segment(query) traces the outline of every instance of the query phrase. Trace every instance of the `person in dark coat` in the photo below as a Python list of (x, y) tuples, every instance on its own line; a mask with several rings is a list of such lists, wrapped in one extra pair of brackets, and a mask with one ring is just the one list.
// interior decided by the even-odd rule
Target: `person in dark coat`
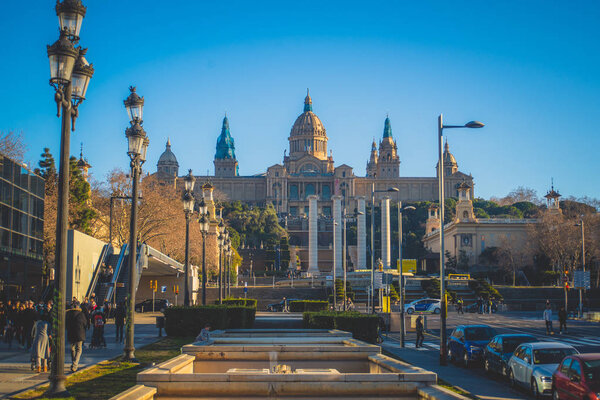
[(47, 372), (48, 362), (50, 355), (50, 348), (49, 344), (50, 336), (50, 325), (48, 321), (48, 316), (40, 313), (39, 318), (32, 328), (31, 335), (33, 339), (32, 358), (35, 362), (35, 366), (38, 373), (43, 372)]
[(422, 347), (424, 339), (424, 326), (422, 320), (422, 316), (418, 316), (417, 320), (416, 321), (416, 335), (417, 333), (416, 339), (416, 343), (415, 347), (417, 348)]
[(116, 308), (115, 313), (115, 317), (116, 337), (116, 342), (123, 342), (123, 331), (126, 315), (126, 311), (123, 302), (120, 302)]
[(71, 371), (75, 372), (78, 368), (79, 361), (82, 353), (83, 346), (86, 336), (86, 329), (88, 325), (88, 321), (81, 309), (78, 302), (74, 302), (71, 309), (66, 312), (66, 322), (67, 338), (71, 346), (71, 352), (72, 362)]
[(559, 328), (559, 333), (562, 334), (563, 332), (563, 327), (565, 333), (568, 333), (567, 328), (566, 321), (567, 323), (567, 313), (564, 306), (561, 306), (561, 307), (558, 312)]
[(25, 310), (23, 312), (23, 328), (25, 337), (24, 340), (24, 344), (28, 350), (32, 349), (31, 348), (33, 336), (32, 338), (31, 333), (33, 327), (35, 323), (38, 319), (38, 313), (35, 311), (34, 306), (32, 301), (27, 301)]

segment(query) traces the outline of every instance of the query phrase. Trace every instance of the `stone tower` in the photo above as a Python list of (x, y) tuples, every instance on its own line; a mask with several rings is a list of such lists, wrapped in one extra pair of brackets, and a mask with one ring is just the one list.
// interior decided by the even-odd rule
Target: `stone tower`
[(475, 220), (475, 218), (471, 196), (471, 185), (464, 180), (457, 188), (459, 197), (456, 206), (456, 220), (460, 222), (471, 221)]
[(169, 138), (166, 143), (166, 149), (161, 155), (158, 161), (157, 166), (157, 172), (164, 177), (168, 177), (175, 178), (178, 176), (178, 171), (179, 165), (176, 157), (171, 150), (171, 144)]
[(392, 133), (391, 124), (388, 116), (385, 118), (383, 137), (379, 146), (379, 156), (377, 164), (377, 171), (378, 169), (377, 178), (399, 178), (399, 169), (400, 161), (397, 152), (397, 146), (393, 138)]
[(216, 151), (214, 161), (215, 177), (234, 177), (239, 175), (238, 164), (235, 154), (235, 147), (233, 138), (231, 136), (227, 116), (225, 116), (223, 120), (221, 133), (217, 140)]
[(378, 154), (377, 145), (375, 141), (375, 139), (373, 139), (371, 151), (370, 160), (368, 161), (366, 170), (367, 172), (367, 177), (375, 177), (377, 174), (377, 170)]
[(551, 189), (544, 197), (546, 198), (547, 202), (547, 211), (552, 214), (562, 214), (562, 210), (560, 208), (560, 203), (559, 198), (561, 197), (560, 193), (554, 190), (553, 184), (552, 183)]
[(307, 94), (304, 101), (304, 111), (297, 119), (293, 125), (289, 139), (289, 143), (290, 147), (289, 156), (291, 160), (297, 160), (309, 154), (319, 160), (327, 160), (327, 142), (328, 140), (325, 129), (320, 119), (313, 113), (312, 100), (307, 89)]
[(430, 233), (436, 230), (440, 229), (440, 219), (438, 213), (438, 208), (435, 204), (431, 204), (428, 210), (428, 220), (427, 218), (426, 223), (425, 234)]

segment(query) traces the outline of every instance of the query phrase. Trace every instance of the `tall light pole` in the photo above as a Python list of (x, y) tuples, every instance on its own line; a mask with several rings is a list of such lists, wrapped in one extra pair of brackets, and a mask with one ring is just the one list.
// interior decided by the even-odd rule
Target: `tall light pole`
[(135, 361), (134, 350), (134, 326), (135, 300), (137, 273), (136, 265), (137, 257), (137, 239), (138, 234), (137, 225), (137, 220), (139, 189), (139, 182), (142, 166), (146, 159), (147, 148), (150, 143), (142, 126), (143, 122), (142, 117), (143, 113), (144, 99), (137, 95), (135, 86), (130, 86), (130, 95), (125, 99), (124, 104), (129, 116), (131, 126), (126, 129), (125, 133), (128, 140), (128, 154), (130, 158), (130, 164), (132, 175), (132, 194), (130, 226), (129, 255), (129, 270), (128, 295), (127, 302), (128, 308), (126, 330), (126, 341), (124, 349), (124, 360)]
[(398, 242), (399, 254), (398, 258), (399, 270), (399, 280), (400, 302), (400, 338), (401, 338), (400, 342), (401, 348), (405, 347), (405, 320), (404, 311), (405, 293), (405, 289), (403, 273), (403, 268), (402, 264), (403, 258), (402, 246), (403, 240), (403, 223), (402, 218), (403, 210), (416, 210), (416, 208), (412, 206), (407, 206), (402, 209), (402, 203), (399, 199), (397, 203), (398, 211)]
[(334, 311), (338, 310), (337, 309), (337, 301), (336, 296), (337, 298), (336, 287), (336, 227), (339, 224), (335, 221), (333, 221), (333, 266), (332, 270), (333, 280), (333, 303)]
[[(582, 270), (584, 274), (585, 272), (585, 236), (584, 227), (585, 227), (583, 218), (581, 218), (579, 223), (575, 224), (575, 226), (579, 226), (581, 227), (582, 249)], [(582, 318), (583, 316), (583, 288), (579, 288), (579, 317)]]
[(185, 251), (185, 272), (184, 295), (184, 306), (190, 306), (189, 285), (189, 270), (190, 268), (189, 263), (190, 221), (192, 215), (194, 211), (194, 205), (195, 201), (193, 193), (195, 183), (195, 179), (190, 168), (188, 175), (184, 176), (184, 186), (183, 203), (186, 222)]
[(222, 304), (223, 293), (222, 289), (222, 279), (223, 259), (222, 255), (223, 251), (223, 246), (225, 238), (224, 231), (225, 233), (225, 227), (221, 216), (220, 221), (218, 225), (217, 238), (218, 250), (219, 258), (218, 281), (219, 303)]
[(66, 302), (67, 258), (68, 205), (69, 197), (69, 174), (70, 132), (75, 130), (75, 121), (78, 115), (78, 107), (85, 98), (89, 82), (94, 72), (93, 66), (89, 64), (84, 57), (87, 49), (75, 48), (73, 44), (78, 42), (82, 21), (86, 13), (86, 8), (79, 0), (57, 1), (55, 9), (59, 19), (60, 37), (55, 43), (46, 47), (50, 63), (50, 84), (55, 90), (55, 99), (57, 106), (57, 116), (60, 117), (62, 110), (57, 212), (55, 263), (56, 274), (55, 285), (53, 318), (56, 325), (55, 342), (53, 349), (53, 359), (50, 376), (50, 386), (47, 393), (51, 396), (68, 395), (65, 384), (64, 366), (65, 350), (65, 322)]
[(440, 210), (440, 275), (440, 299), (441, 303), (440, 326), (440, 365), (447, 365), (447, 342), (446, 338), (447, 334), (446, 329), (447, 307), (445, 288), (444, 241), (444, 210), (445, 206), (444, 183), (443, 146), (443, 129), (462, 128), (482, 128), (484, 124), (477, 121), (471, 121), (463, 125), (443, 125), (443, 114), (438, 115), (438, 137), (439, 141), (438, 146), (439, 153), (438, 162), (438, 177), (439, 185), (438, 189)]
[(204, 197), (203, 197), (199, 205), (199, 210), (200, 216), (199, 221), (200, 229), (202, 237), (202, 305), (206, 305), (206, 283), (207, 279), (206, 266), (206, 239), (209, 228), (209, 221), (207, 215), (207, 206)]

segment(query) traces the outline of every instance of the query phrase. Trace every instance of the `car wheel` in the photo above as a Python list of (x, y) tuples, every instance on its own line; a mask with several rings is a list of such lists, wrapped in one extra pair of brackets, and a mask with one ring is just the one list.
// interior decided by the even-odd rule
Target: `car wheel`
[(490, 374), (491, 372), (489, 360), (486, 358), (484, 361), (484, 369), (487, 374)]
[(503, 362), (501, 372), (502, 372), (502, 376), (505, 378), (506, 378), (508, 373), (507, 372), (507, 367)]
[(531, 392), (533, 396), (535, 399), (539, 399), (540, 397), (539, 391), (537, 383), (535, 379), (532, 379), (531, 382)]
[(410, 308), (407, 309), (407, 314), (409, 314), (409, 315), (414, 313), (414, 309)]
[(514, 388), (515, 386), (516, 388), (516, 383), (513, 371), (510, 369), (508, 374), (508, 378), (510, 383), (510, 386)]
[(435, 308), (434, 310), (434, 314), (440, 314), (441, 312), (440, 308)]
[(468, 354), (466, 351), (463, 355), (463, 366), (468, 369), (470, 365), (469, 362)]
[(552, 396), (553, 400), (560, 400), (560, 397), (558, 392), (556, 388), (554, 386), (552, 389)]

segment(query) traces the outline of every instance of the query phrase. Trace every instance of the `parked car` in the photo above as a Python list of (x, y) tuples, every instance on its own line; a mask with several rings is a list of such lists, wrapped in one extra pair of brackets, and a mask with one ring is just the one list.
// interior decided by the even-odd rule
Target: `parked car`
[(416, 312), (429, 313), (439, 314), (441, 311), (441, 304), (439, 299), (425, 298), (427, 299), (423, 299), (417, 300), (405, 305), (405, 312), (408, 314), (412, 314)]
[(467, 368), (474, 362), (481, 361), (484, 348), (493, 337), (497, 335), (496, 331), (488, 325), (459, 325), (453, 331), (448, 342), (448, 359), (452, 362), (456, 362), (460, 361), (463, 366)]
[(509, 361), (509, 369), (508, 376), (512, 386), (519, 386), (529, 387), (533, 395), (537, 398), (541, 395), (550, 395), (552, 392), (552, 376), (557, 367), (566, 356), (578, 354), (577, 350), (572, 346), (558, 342), (533, 342), (519, 345), (515, 352)]
[(508, 376), (508, 362), (517, 347), (523, 343), (536, 342), (537, 340), (534, 336), (522, 334), (502, 334), (494, 337), (487, 345), (484, 350), (483, 358), (484, 364), (484, 368), (487, 373), (497, 373), (504, 377)]
[[(152, 303), (153, 301), (152, 299), (147, 299), (142, 302), (135, 305), (135, 312), (149, 312), (153, 311)], [(165, 309), (170, 307), (173, 305), (166, 299), (155, 299), (154, 302), (154, 311), (164, 312)]]
[(300, 299), (285, 299), (287, 300), (282, 300), (281, 302), (270, 304), (267, 307), (267, 311), (276, 312), (282, 312), (284, 309), (284, 302), (287, 302), (288, 310), (290, 302), (294, 301), (298, 301)]
[(588, 354), (572, 355), (564, 358), (561, 364), (552, 375), (552, 392), (554, 400), (561, 400), (565, 399), (574, 400), (600, 400), (600, 353)]

